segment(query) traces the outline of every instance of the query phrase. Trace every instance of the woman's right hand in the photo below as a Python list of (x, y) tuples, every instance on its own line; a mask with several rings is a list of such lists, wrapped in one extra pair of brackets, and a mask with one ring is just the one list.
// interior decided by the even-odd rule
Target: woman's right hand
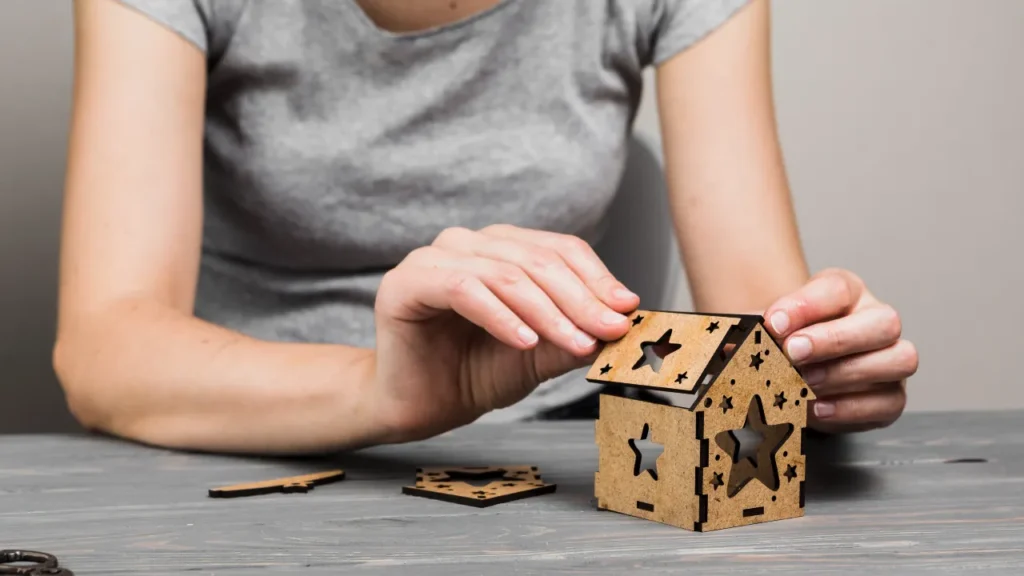
[(628, 319), (623, 315), (637, 308), (640, 299), (616, 280), (587, 243), (576, 237), (497, 224), (477, 231), (453, 227), (442, 232), (431, 245), (415, 250), (383, 278), (376, 300), (376, 367), (369, 405), (386, 426), (386, 441), (401, 442), (425, 438), (471, 422), (487, 412), (513, 404), (528, 395), (541, 382), (586, 364), (597, 352), (597, 340), (608, 341), (622, 337), (628, 331)]

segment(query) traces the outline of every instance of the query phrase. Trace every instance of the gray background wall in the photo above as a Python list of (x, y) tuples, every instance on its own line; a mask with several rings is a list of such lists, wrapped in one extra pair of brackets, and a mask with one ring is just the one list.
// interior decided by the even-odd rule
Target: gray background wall
[[(1016, 225), (1024, 207), (1024, 2), (1011, 0), (776, 0), (774, 8), (776, 93), (781, 135), (808, 256), (813, 267), (844, 266), (859, 272), (876, 292), (903, 312), (907, 336), (918, 344), (922, 360), (920, 374), (911, 381), (910, 410), (1024, 408), (1024, 389), (1012, 369), (1024, 343), (1018, 325), (1024, 317), (1020, 285), (1024, 278), (1024, 229)], [(64, 0), (5, 0), (0, 6), (0, 399), (0, 432), (62, 429), (72, 426), (48, 363), (53, 332), (59, 214), (71, 80), (71, 2)], [(657, 139), (657, 118), (650, 86), (636, 129)], [(677, 305), (688, 307), (688, 294), (682, 292)]]

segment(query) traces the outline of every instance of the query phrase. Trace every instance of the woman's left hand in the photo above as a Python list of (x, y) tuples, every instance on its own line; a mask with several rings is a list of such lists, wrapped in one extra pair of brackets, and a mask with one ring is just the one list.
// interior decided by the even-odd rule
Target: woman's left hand
[(764, 314), (769, 329), (782, 344), (786, 354), (799, 369), (817, 397), (811, 404), (809, 426), (822, 432), (854, 432), (889, 426), (902, 414), (906, 403), (906, 379), (915, 373), (918, 367), (918, 355), (914, 344), (901, 338), (901, 319), (893, 308), (874, 297), (859, 277), (846, 270), (828, 269), (815, 275), (799, 290), (778, 300)]

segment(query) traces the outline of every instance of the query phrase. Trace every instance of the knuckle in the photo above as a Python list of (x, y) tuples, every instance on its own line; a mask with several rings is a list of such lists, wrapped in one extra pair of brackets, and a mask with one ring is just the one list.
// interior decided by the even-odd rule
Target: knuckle
[(517, 285), (526, 279), (526, 274), (520, 267), (509, 264), (501, 263), (495, 263), (487, 273), (489, 280), (499, 287), (511, 287)]
[(577, 236), (571, 235), (565, 235), (563, 238), (563, 242), (567, 251), (571, 254), (578, 256), (588, 256), (593, 253), (593, 250), (589, 243)]
[(899, 340), (902, 334), (902, 321), (897, 311), (892, 307), (887, 305), (882, 308), (882, 326), (884, 335), (888, 341), (895, 342)]
[(410, 252), (403, 261), (403, 263), (418, 265), (425, 265), (434, 260), (437, 254), (437, 250), (432, 246), (423, 246), (415, 249)]
[(901, 340), (898, 345), (899, 353), (899, 361), (904, 370), (907, 378), (917, 372), (919, 365), (919, 357), (917, 349), (913, 343), (905, 340)]
[(473, 232), (463, 227), (449, 227), (442, 230), (435, 238), (432, 244), (436, 246), (441, 245), (452, 245), (460, 242), (465, 242), (468, 236), (473, 234)]
[(845, 349), (848, 343), (848, 339), (845, 333), (841, 330), (831, 326), (823, 329), (822, 338), (825, 348), (829, 351), (834, 353)]
[(446, 292), (452, 300), (459, 300), (467, 298), (472, 292), (472, 284), (475, 279), (472, 275), (460, 272), (449, 275), (445, 280), (444, 288)]
[(489, 225), (481, 229), (480, 232), (485, 233), (499, 235), (504, 235), (516, 229), (516, 227), (508, 224), (498, 223)]
[(555, 251), (544, 248), (529, 248), (526, 260), (526, 267), (533, 270), (542, 271), (549, 271), (565, 267), (565, 262)]

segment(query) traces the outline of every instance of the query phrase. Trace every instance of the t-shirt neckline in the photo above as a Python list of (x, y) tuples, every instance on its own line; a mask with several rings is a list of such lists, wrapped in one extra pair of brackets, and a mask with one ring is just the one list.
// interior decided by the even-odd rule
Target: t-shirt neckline
[(360, 28), (367, 32), (385, 40), (402, 41), (414, 40), (447, 34), (472, 26), (483, 21), (491, 19), (518, 0), (500, 0), (493, 6), (469, 16), (453, 22), (421, 30), (406, 32), (393, 32), (378, 26), (355, 0), (346, 0), (341, 3), (352, 13)]

